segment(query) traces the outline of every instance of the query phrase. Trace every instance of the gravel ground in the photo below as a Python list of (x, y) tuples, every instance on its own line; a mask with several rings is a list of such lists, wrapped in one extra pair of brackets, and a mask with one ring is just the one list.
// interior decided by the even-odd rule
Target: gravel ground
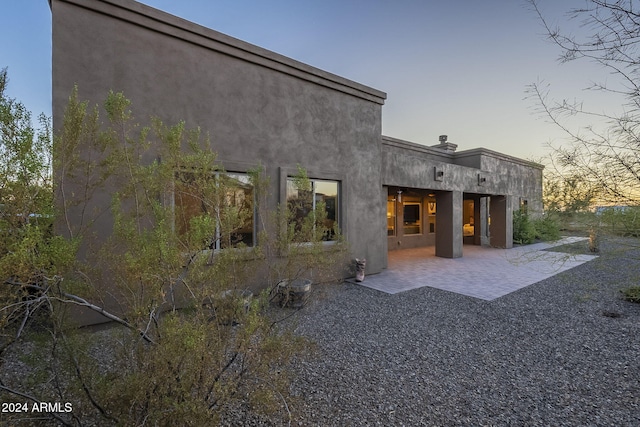
[[(289, 403), (295, 426), (640, 426), (640, 305), (622, 301), (619, 289), (640, 284), (640, 240), (619, 240), (615, 242), (603, 242), (600, 258), (492, 301), (487, 301), (426, 287), (393, 295), (350, 284), (321, 287), (314, 291), (312, 302), (283, 322), (316, 343), (312, 358), (298, 358), (293, 368), (294, 382), (291, 390), (294, 398)], [(266, 426), (290, 425), (285, 410), (270, 419), (246, 412), (246, 407), (231, 410), (223, 425)], [(571, 252), (585, 251), (580, 245), (567, 245), (564, 249)]]
[(640, 425), (640, 304), (627, 303), (620, 298), (620, 288), (640, 284), (640, 250), (624, 246), (619, 242), (603, 244), (600, 258), (493, 301), (484, 301), (427, 287), (394, 295), (390, 295), (360, 286), (347, 284), (331, 287), (293, 318), (297, 332), (315, 341), (318, 347), (314, 359), (298, 361), (295, 370), (298, 376), (291, 391), (298, 399), (293, 408), (295, 416), (292, 425), (311, 426), (475, 426), (512, 425), (517, 426)]

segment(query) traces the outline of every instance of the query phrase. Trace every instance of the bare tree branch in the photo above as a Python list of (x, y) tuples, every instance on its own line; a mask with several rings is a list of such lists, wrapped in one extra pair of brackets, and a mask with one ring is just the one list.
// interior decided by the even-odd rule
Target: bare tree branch
[[(93, 304), (82, 298), (59, 290), (60, 297), (50, 296), (47, 293), (50, 289), (37, 285), (33, 284), (16, 282), (12, 280), (6, 280), (5, 283), (10, 285), (19, 286), (40, 292), (46, 295), (46, 298), (53, 299), (65, 303), (73, 304), (84, 307), (99, 313), (105, 317), (122, 325), (132, 330), (137, 331), (142, 338), (151, 344), (155, 344), (154, 340), (143, 331), (139, 330), (135, 326), (118, 316), (109, 312), (102, 307)], [(50, 280), (62, 281), (62, 279), (58, 277)]]
[[(552, 27), (546, 18), (537, 0), (529, 0), (529, 4), (541, 23), (549, 40), (559, 48), (561, 62), (580, 60), (591, 61), (610, 71), (615, 78), (609, 83), (592, 83), (590, 90), (603, 91), (619, 98), (623, 113), (601, 113), (585, 110), (581, 102), (553, 102), (548, 98), (550, 89), (541, 87), (541, 82), (529, 85), (528, 93), (545, 117), (565, 134), (569, 142), (552, 147), (550, 157), (556, 157), (560, 173), (570, 177), (579, 176), (584, 183), (591, 183), (600, 203), (640, 205), (640, 15), (634, 8), (634, 2), (619, 0), (588, 0), (584, 7), (571, 10), (568, 15), (570, 21), (579, 22), (582, 34), (578, 36), (565, 33), (558, 27)], [(577, 130), (569, 129), (569, 120), (584, 120), (588, 124)], [(596, 131), (596, 125), (603, 127), (604, 131)]]

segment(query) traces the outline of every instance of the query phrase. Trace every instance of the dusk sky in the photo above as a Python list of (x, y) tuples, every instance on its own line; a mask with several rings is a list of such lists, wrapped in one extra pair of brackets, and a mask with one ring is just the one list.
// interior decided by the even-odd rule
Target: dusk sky
[[(145, 4), (387, 93), (387, 100), (383, 108), (383, 134), (428, 145), (437, 144), (439, 134), (445, 134), (461, 150), (483, 147), (526, 159), (537, 159), (546, 153), (545, 142), (561, 142), (563, 135), (536, 112), (536, 102), (526, 98), (527, 85), (539, 81), (549, 84), (554, 98), (588, 98), (584, 107), (599, 111), (611, 111), (606, 100), (583, 91), (593, 81), (606, 81), (609, 76), (606, 71), (584, 62), (561, 64), (557, 61), (559, 50), (544, 37), (544, 29), (524, 0), (454, 0), (450, 1), (412, 0), (326, 0), (322, 1), (288, 0), (259, 1), (255, 0), (142, 0)], [(0, 68), (9, 67), (9, 95), (21, 101), (36, 115), (41, 112), (51, 115), (51, 16), (47, 0), (4, 0), (0, 17)], [(566, 11), (585, 4), (584, 0), (540, 0), (540, 7), (553, 23), (578, 32), (577, 22), (567, 22)]]

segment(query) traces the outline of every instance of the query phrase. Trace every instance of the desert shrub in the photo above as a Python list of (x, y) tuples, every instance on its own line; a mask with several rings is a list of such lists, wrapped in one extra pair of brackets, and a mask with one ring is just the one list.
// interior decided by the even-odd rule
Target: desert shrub
[(636, 303), (640, 303), (640, 286), (633, 286), (621, 290), (622, 296), (623, 294), (623, 299), (627, 301)]
[[(44, 234), (35, 222), (22, 228), (19, 234), (5, 233), (12, 251), (1, 253), (0, 272), (11, 294), (3, 295), (0, 328), (7, 348), (27, 327), (34, 305), (24, 292), (35, 292), (34, 300), (48, 307), (48, 321), (44, 324), (47, 350), (29, 369), (49, 387), (34, 388), (21, 377), (2, 377), (0, 391), (36, 401), (72, 401), (74, 413), (50, 414), (58, 423), (102, 425), (176, 425), (210, 425), (225, 419), (233, 408), (243, 407), (250, 412), (277, 412), (290, 421), (288, 360), (310, 346), (280, 325), (269, 302), (269, 288), (251, 297), (246, 285), (257, 280), (269, 285), (304, 275), (319, 281), (341, 274), (346, 262), (346, 247), (338, 231), (328, 250), (322, 239), (326, 234), (321, 208), (296, 229), (285, 206), (272, 213), (267, 210), (264, 170), (257, 168), (249, 174), (255, 197), (247, 193), (247, 183), (232, 179), (220, 166), (207, 138), (197, 129), (188, 130), (183, 122), (169, 127), (155, 118), (149, 128), (135, 124), (128, 100), (120, 93), (109, 93), (104, 105), (105, 121), (97, 108), (79, 101), (74, 90), (67, 107), (61, 132), (54, 140), (54, 165), (58, 176), (54, 184), (58, 194), (60, 235)], [(91, 334), (73, 327), (79, 313), (74, 307), (98, 311), (113, 321), (116, 326), (111, 334)], [(241, 240), (246, 221), (257, 210), (263, 222), (258, 245), (248, 246)], [(95, 221), (111, 218), (108, 237), (96, 236), (92, 228)], [(101, 209), (93, 203), (94, 195), (112, 195), (111, 204)], [(300, 186), (305, 184), (306, 175), (300, 170)], [(84, 257), (75, 257), (80, 246)]]
[(544, 241), (554, 241), (560, 239), (560, 227), (557, 221), (555, 221), (552, 217), (548, 215), (544, 215), (543, 217), (535, 219), (532, 221), (535, 232), (535, 238)]
[(640, 207), (634, 206), (627, 206), (623, 207), (614, 207), (604, 208), (599, 214), (603, 226), (611, 232), (618, 235), (626, 236), (639, 237), (640, 235)]
[(536, 237), (536, 230), (533, 223), (530, 220), (528, 216), (525, 212), (519, 210), (513, 213), (513, 239), (514, 243), (521, 244), (529, 244), (533, 242)]
[(546, 241), (553, 241), (560, 239), (560, 225), (555, 219), (548, 215), (545, 215), (539, 218), (531, 219), (526, 212), (519, 210), (513, 213), (513, 242), (519, 244), (532, 244), (535, 240)]

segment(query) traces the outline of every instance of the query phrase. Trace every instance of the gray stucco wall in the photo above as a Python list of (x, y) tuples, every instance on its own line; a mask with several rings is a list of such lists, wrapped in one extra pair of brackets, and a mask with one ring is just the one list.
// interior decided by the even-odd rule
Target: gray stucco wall
[[(271, 207), (285, 201), (284, 190), (287, 176), (295, 173), (297, 165), (304, 167), (312, 178), (336, 180), (341, 182), (341, 227), (351, 245), (353, 257), (367, 258), (367, 273), (376, 273), (387, 266), (386, 200), (388, 188), (407, 188), (457, 193), (450, 210), (459, 218), (459, 199), (471, 195), (484, 204), (484, 196), (505, 196), (511, 206), (506, 213), (517, 210), (521, 199), (526, 199), (531, 213), (542, 212), (542, 166), (484, 149), (454, 152), (381, 136), (381, 109), (387, 94), (129, 0), (52, 0), (53, 38), (53, 108), (54, 130), (60, 130), (65, 106), (74, 84), (78, 86), (79, 98), (100, 105), (110, 90), (121, 91), (131, 100), (138, 121), (147, 125), (149, 116), (157, 116), (169, 125), (184, 120), (189, 128), (198, 127), (208, 133), (223, 165), (228, 171), (242, 172), (261, 164), (270, 178)], [(95, 194), (93, 206), (107, 208), (111, 197), (110, 190)], [(96, 231), (106, 236), (111, 226), (110, 215), (103, 215), (96, 224)], [(436, 236), (409, 237), (416, 245), (431, 244)], [(462, 231), (452, 221), (450, 241), (458, 241)], [(455, 256), (458, 246), (448, 251)]]
[[(485, 195), (511, 195), (514, 210), (519, 207), (520, 198), (527, 199), (530, 211), (535, 214), (542, 213), (542, 166), (537, 164), (501, 154), (487, 149), (477, 149), (459, 152), (445, 152), (437, 148), (411, 143), (383, 136), (382, 161), (382, 185), (423, 189), (453, 191)], [(436, 178), (436, 171), (442, 172), (441, 178)]]
[[(295, 171), (297, 165), (304, 167), (312, 178), (335, 179), (341, 182), (342, 228), (351, 245), (353, 256), (367, 257), (367, 272), (375, 273), (386, 267), (385, 211), (384, 194), (381, 182), (381, 110), (386, 94), (232, 38), (129, 0), (53, 0), (53, 107), (54, 129), (60, 128), (65, 107), (73, 86), (77, 85), (80, 99), (101, 105), (109, 90), (121, 91), (130, 99), (137, 118), (143, 125), (153, 115), (170, 124), (184, 119), (188, 127), (198, 127), (209, 133), (220, 160), (228, 171), (242, 172), (261, 163), (271, 179), (272, 206), (285, 199), (280, 189), (288, 171)], [(108, 233), (110, 219), (106, 217), (98, 224), (99, 232)], [(96, 205), (105, 203), (110, 195), (96, 194)]]
[[(452, 151), (455, 146), (445, 144), (429, 147), (383, 136), (382, 155), (382, 181), (391, 194), (399, 190), (406, 194), (434, 193), (437, 203), (435, 245), (436, 255), (455, 258), (463, 255), (463, 242), (507, 248), (512, 247), (513, 227), (513, 212), (519, 209), (521, 200), (526, 200), (529, 213), (535, 216), (542, 212), (542, 166), (483, 148), (459, 152)], [(395, 248), (429, 244), (432, 236), (424, 230), (420, 236), (403, 236), (401, 232), (388, 238), (388, 247)], [(473, 215), (476, 219), (473, 236), (463, 237), (463, 202), (466, 198), (475, 202)], [(487, 207), (490, 211), (491, 225), (488, 221)]]

